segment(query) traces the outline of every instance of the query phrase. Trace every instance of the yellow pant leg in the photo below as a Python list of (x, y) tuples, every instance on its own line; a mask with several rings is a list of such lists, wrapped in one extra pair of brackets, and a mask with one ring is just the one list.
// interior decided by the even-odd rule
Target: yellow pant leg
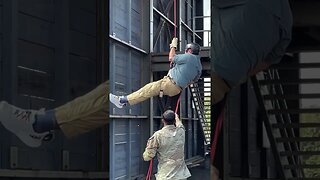
[(109, 98), (108, 94), (109, 88), (109, 81), (106, 81), (88, 93), (69, 102), (55, 109), (57, 122), (63, 132), (68, 138), (76, 136), (85, 133), (102, 126), (108, 123), (109, 113)]
[(223, 81), (223, 79), (218, 76), (214, 73), (213, 73), (211, 77), (212, 85), (213, 93), (212, 91), (213, 99), (213, 104), (215, 104), (222, 100), (224, 97), (226, 93), (230, 91), (230, 89), (227, 84)]
[(136, 91), (128, 95), (127, 98), (130, 105), (133, 105), (139, 103), (148, 99), (154, 96), (158, 96), (162, 87), (164, 94), (164, 95), (173, 96), (174, 96), (180, 93), (181, 89), (176, 85), (166, 76), (163, 79), (153, 82), (147, 84), (143, 87)]

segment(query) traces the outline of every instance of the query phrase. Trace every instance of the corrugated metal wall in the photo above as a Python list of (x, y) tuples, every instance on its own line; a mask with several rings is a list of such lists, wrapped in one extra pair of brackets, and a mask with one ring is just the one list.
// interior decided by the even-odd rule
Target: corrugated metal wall
[[(109, 50), (110, 54), (110, 92), (119, 95), (126, 95), (140, 88), (145, 82), (144, 78), (149, 77), (149, 64), (146, 53), (148, 46), (147, 42), (149, 37), (148, 24), (149, 8), (148, 1), (134, 0), (110, 0), (110, 24), (109, 28), (110, 34)], [(143, 163), (141, 159), (142, 150), (148, 135), (148, 124), (146, 118), (146, 113), (148, 108), (147, 103), (143, 103), (119, 109), (112, 105), (110, 107), (110, 113), (111, 117), (110, 126), (110, 179), (122, 179), (126, 180), (139, 175), (144, 172), (142, 167)]]
[[(96, 47), (96, 1), (92, 0), (9, 0), (2, 0), (0, 4), (0, 28), (1, 36), (0, 40), (1, 66), (0, 98), (6, 100), (15, 105), (23, 108), (38, 109), (43, 107), (49, 109), (58, 106), (95, 88), (98, 83), (96, 75), (99, 70), (97, 66)], [(97, 150), (97, 135), (95, 131), (72, 140), (67, 140), (59, 130), (53, 142), (45, 144), (39, 148), (29, 148), (1, 126), (0, 130), (1, 162), (0, 167), (4, 169), (13, 167), (17, 169), (65, 170), (84, 170), (88, 171), (97, 170), (98, 159)], [(62, 166), (62, 151), (69, 151), (69, 160), (66, 166)], [(10, 156), (18, 156), (18, 162), (14, 166), (10, 161)], [(9, 154), (12, 147), (17, 148), (17, 154)]]

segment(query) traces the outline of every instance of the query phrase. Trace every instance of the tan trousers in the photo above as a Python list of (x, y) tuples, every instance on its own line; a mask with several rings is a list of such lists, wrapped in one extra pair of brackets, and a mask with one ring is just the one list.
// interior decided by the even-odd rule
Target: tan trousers
[(94, 129), (102, 126), (108, 123), (109, 109), (109, 98), (108, 94), (109, 88), (109, 81), (106, 81), (88, 93), (69, 102), (55, 109), (56, 113), (57, 122), (66, 137), (70, 138), (90, 131)]
[(128, 101), (130, 105), (133, 105), (139, 103), (148, 99), (154, 96), (158, 96), (160, 92), (160, 88), (161, 89), (163, 90), (163, 94), (169, 96), (174, 96), (178, 94), (182, 91), (180, 87), (175, 84), (172, 79), (171, 79), (167, 76), (166, 76), (160, 80), (146, 84), (145, 86), (139, 89), (139, 90), (132, 93), (127, 96)]
[(223, 99), (227, 92), (231, 91), (230, 90), (229, 86), (215, 73), (212, 73), (211, 77), (212, 85), (212, 93), (211, 93), (213, 97), (213, 104), (215, 104)]

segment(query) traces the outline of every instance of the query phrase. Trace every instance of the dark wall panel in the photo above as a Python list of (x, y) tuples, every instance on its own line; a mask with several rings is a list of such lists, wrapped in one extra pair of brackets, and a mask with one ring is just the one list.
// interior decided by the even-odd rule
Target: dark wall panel
[(232, 90), (229, 97), (228, 107), (229, 125), (230, 125), (229, 130), (229, 154), (229, 162), (231, 170), (230, 174), (233, 176), (240, 176), (241, 174), (242, 159), (241, 138), (241, 110), (240, 89), (239, 87), (237, 88)]
[(54, 47), (54, 38), (55, 40), (54, 33), (54, 26), (55, 25), (50, 22), (43, 20), (37, 18), (29, 15), (19, 13), (18, 18), (18, 39), (21, 39), (45, 46), (52, 47)]
[(96, 16), (94, 13), (86, 11), (83, 9), (78, 8), (80, 7), (75, 6), (71, 6), (69, 16), (70, 14), (70, 28), (71, 30), (83, 33), (86, 36), (90, 36), (95, 37), (96, 35)]
[[(48, 109), (55, 108), (57, 99), (56, 93), (61, 88), (54, 85), (58, 77), (62, 77), (70, 80), (70, 96), (61, 98), (67, 100), (83, 94), (94, 88), (97, 84), (96, 45), (96, 0), (74, 0), (70, 1), (58, 0), (17, 0), (17, 4), (6, 1), (5, 7), (2, 4), (2, 0), (0, 1), (0, 79), (10, 76), (10, 72), (3, 76), (3, 69), (6, 68), (12, 70), (12, 74), (17, 77), (17, 86), (13, 86), (12, 94), (18, 94), (14, 101), (16, 106), (26, 108), (37, 109), (44, 108)], [(78, 138), (71, 140), (67, 140), (60, 130), (55, 133), (55, 139), (49, 143), (45, 143), (39, 148), (30, 148), (23, 144), (17, 137), (5, 130), (0, 125), (0, 168), (10, 168), (10, 147), (16, 147), (18, 158), (17, 169), (38, 170), (62, 170), (62, 156), (61, 152), (64, 150), (69, 152), (69, 170), (82, 170), (86, 171), (97, 170), (97, 133), (96, 131), (83, 135)], [(17, 36), (10, 34), (6, 36), (6, 41), (11, 43), (11, 37), (17, 43), (5, 48), (8, 50), (13, 47), (15, 58), (11, 61), (17, 61), (10, 67), (2, 67), (3, 53), (3, 30), (10, 25), (9, 22), (13, 24), (12, 28), (17, 31)], [(10, 17), (11, 10), (6, 9), (6, 15), (3, 8), (12, 8), (14, 14), (11, 22), (7, 20), (5, 26), (3, 23), (4, 18)], [(0, 102), (3, 98), (3, 88), (10, 88), (0, 83)], [(68, 12), (68, 14), (59, 20), (58, 14), (62, 14)], [(62, 71), (65, 67), (64, 66), (69, 64), (68, 71)], [(11, 32), (9, 27), (5, 33)], [(60, 61), (57, 57), (62, 57)], [(56, 75), (61, 72), (61, 76)]]
[(19, 68), (17, 69), (18, 79), (18, 93), (21, 94), (26, 94), (39, 97), (52, 98), (53, 98), (53, 92), (54, 88), (52, 83), (51, 82), (53, 81), (53, 77), (45, 73), (40, 73), (36, 71), (28, 69), (23, 68)]
[(29, 42), (30, 41), (19, 40), (18, 43), (18, 51), (17, 58), (18, 66), (26, 67), (32, 69), (41, 71), (48, 74), (52, 75), (54, 70), (53, 68), (54, 60), (54, 48), (51, 48), (37, 44)]
[(95, 87), (96, 81), (96, 76), (95, 72), (96, 70), (96, 66), (95, 62), (78, 56), (70, 55), (70, 63), (76, 65), (74, 66), (70, 66), (70, 79), (71, 97), (74, 98), (79, 96), (82, 95), (90, 90)]
[(53, 22), (54, 22), (54, 18), (55, 2), (54, 0), (19, 0), (18, 2), (18, 6), (19, 12), (32, 16), (36, 18), (42, 19), (46, 21)]
[(82, 10), (85, 11), (89, 12), (93, 14), (97, 13), (96, 12), (97, 1), (95, 0), (69, 0), (69, 3), (73, 5), (72, 6)]

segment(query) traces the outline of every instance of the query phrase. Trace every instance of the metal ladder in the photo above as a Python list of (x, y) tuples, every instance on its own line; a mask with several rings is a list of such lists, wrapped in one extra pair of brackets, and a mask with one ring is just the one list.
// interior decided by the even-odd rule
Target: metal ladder
[[(206, 145), (210, 144), (211, 136), (211, 128), (210, 130), (211, 124), (211, 114), (210, 107), (211, 109), (210, 90), (210, 81), (204, 80), (205, 81), (195, 83), (189, 86), (189, 87), (191, 94), (192, 100), (194, 104), (196, 111), (197, 114), (200, 121), (203, 132), (204, 138), (205, 136), (205, 143)], [(204, 78), (208, 80), (210, 79), (208, 78)]]
[(303, 150), (301, 147), (301, 143), (306, 142), (320, 142), (320, 137), (301, 137), (296, 129), (307, 128), (320, 127), (320, 123), (310, 123), (292, 122), (292, 115), (306, 113), (319, 113), (320, 109), (304, 109), (300, 108), (296, 109), (290, 109), (287, 105), (287, 100), (290, 99), (298, 100), (302, 98), (310, 98), (320, 96), (315, 94), (311, 95), (312, 94), (285, 94), (282, 84), (293, 83), (299, 84), (304, 81), (300, 79), (282, 79), (280, 78), (278, 69), (273, 68), (251, 78), (258, 102), (262, 110), (264, 118), (263, 119), (264, 124), (276, 163), (279, 174), (281, 179), (290, 180), (311, 180), (320, 179), (320, 177), (307, 177), (305, 174), (305, 169), (318, 169), (320, 172), (320, 161), (316, 164), (305, 164), (303, 160), (304, 156), (320, 155), (320, 146), (317, 151), (313, 151)]

